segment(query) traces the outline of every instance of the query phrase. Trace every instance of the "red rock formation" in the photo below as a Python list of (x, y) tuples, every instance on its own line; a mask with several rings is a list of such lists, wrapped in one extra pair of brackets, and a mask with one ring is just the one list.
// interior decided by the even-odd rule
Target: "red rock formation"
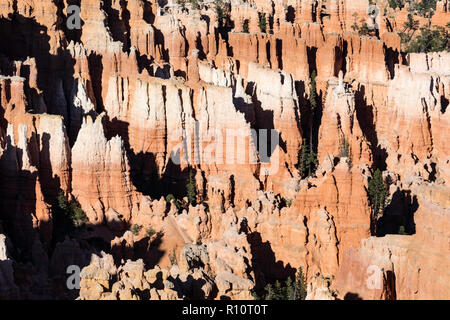
[[(113, 255), (95, 259), (83, 272), (82, 299), (136, 299), (135, 290), (149, 290), (152, 298), (163, 299), (189, 295), (176, 286), (192, 278), (191, 289), (203, 297), (250, 298), (252, 288), (260, 289), (273, 280), (286, 278), (302, 266), (307, 275), (309, 299), (332, 298), (355, 294), (366, 299), (402, 299), (447, 298), (450, 274), (441, 267), (448, 264), (449, 156), (448, 137), (450, 88), (449, 53), (403, 54), (399, 34), (408, 16), (408, 6), (393, 11), (385, 1), (377, 1), (379, 29), (361, 37), (352, 26), (368, 20), (369, 0), (230, 1), (230, 15), (220, 18), (213, 4), (184, 8), (172, 2), (160, 8), (160, 2), (81, 0), (82, 31), (66, 29), (68, 1), (0, 1), (0, 220), (6, 220), (5, 232), (21, 253), (21, 260), (29, 261), (43, 273), (29, 277), (60, 277), (69, 262), (80, 261), (98, 250), (89, 244), (93, 238), (102, 238)], [(68, 199), (76, 199), (88, 218), (88, 228), (59, 243), (58, 205), (57, 196), (62, 190)], [(380, 220), (374, 222), (367, 193), (368, 182), (378, 167), (390, 185), (387, 206)], [(304, 138), (313, 141), (319, 164), (313, 176), (301, 180), (297, 167)], [(0, 295), (34, 297), (35, 285), (18, 289), (9, 281), (0, 287)], [(443, 26), (449, 21), (449, 2), (441, 0), (430, 23)], [(311, 106), (309, 102), (312, 72), (317, 71), (317, 94), (314, 127), (310, 128)], [(177, 280), (160, 290), (149, 289), (158, 271)], [(272, 130), (280, 141), (270, 147), (270, 157), (264, 154), (266, 130)], [(111, 268), (111, 260), (132, 259), (117, 269)], [(196, 190), (196, 206), (186, 188), (193, 183)], [(151, 244), (158, 238), (163, 255), (158, 256)], [(401, 225), (409, 235), (391, 234)], [(428, 22), (426, 18), (415, 16), (421, 26)], [(10, 279), (10, 268), (0, 272)], [(169, 193), (178, 198), (166, 203)], [(9, 255), (0, 255), (0, 260), (9, 261)], [(266, 30), (261, 29), (263, 16), (266, 20)], [(211, 296), (215, 285), (220, 295)], [(175, 268), (172, 254), (179, 260)]]
[(112, 228), (122, 229), (130, 219), (133, 211), (137, 205), (133, 186), (130, 179), (128, 162), (122, 140), (117, 136), (108, 141), (104, 136), (103, 125), (101, 115), (94, 120), (88, 115), (84, 120), (72, 150), (72, 192), (87, 215), (91, 223), (98, 224), (105, 222)]

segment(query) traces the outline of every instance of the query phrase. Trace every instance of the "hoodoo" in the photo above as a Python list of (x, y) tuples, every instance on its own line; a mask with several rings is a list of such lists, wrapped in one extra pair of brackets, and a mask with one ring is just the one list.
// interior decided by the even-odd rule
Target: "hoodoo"
[[(168, 0), (73, 0), (0, 0), (0, 299), (160, 300), (325, 299), (450, 299), (450, 287), (450, 0)], [(189, 304), (183, 314), (217, 316), (220, 309)], [(67, 285), (68, 277), (78, 285)]]

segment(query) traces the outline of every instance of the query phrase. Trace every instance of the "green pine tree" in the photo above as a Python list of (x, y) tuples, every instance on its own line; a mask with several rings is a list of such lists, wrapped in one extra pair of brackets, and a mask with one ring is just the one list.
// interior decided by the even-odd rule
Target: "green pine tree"
[(249, 33), (249, 21), (247, 20), (245, 20), (243, 26), (243, 32), (245, 33)]
[(189, 167), (189, 173), (188, 182), (186, 186), (187, 194), (189, 202), (192, 205), (196, 205), (197, 197), (196, 183), (193, 174), (191, 167)]
[[(306, 290), (306, 281), (303, 272), (302, 268), (300, 267), (295, 279), (295, 282), (290, 276), (287, 280), (283, 281), (276, 280), (273, 285), (271, 284), (266, 285), (265, 290), (266, 294), (262, 298), (266, 300), (305, 300), (307, 291)], [(261, 297), (255, 294), (254, 297), (260, 299)]]
[(286, 300), (297, 300), (296, 292), (297, 290), (296, 285), (292, 279), (292, 278), (289, 277), (286, 281), (285, 284), (284, 295), (285, 293)]
[(307, 156), (306, 159), (307, 176), (309, 177), (313, 176), (314, 173), (317, 167), (318, 162), (317, 158), (317, 154), (312, 151), (310, 151)]
[(309, 137), (310, 141), (310, 149), (313, 150), (313, 125), (316, 111), (318, 103), (317, 102), (317, 97), (316, 78), (317, 74), (315, 70), (314, 70), (311, 75), (311, 82), (309, 96), (309, 101), (311, 112), (309, 127), (310, 131)]
[(192, 7), (195, 10), (199, 10), (200, 8), (200, 4), (199, 0), (190, 0)]
[(307, 286), (305, 277), (303, 271), (302, 267), (300, 267), (296, 276), (295, 293), (295, 300), (305, 300), (307, 293)]
[(339, 155), (340, 158), (347, 158), (347, 164), (350, 166), (348, 167), (352, 167), (352, 154), (350, 145), (347, 140), (345, 136), (344, 136), (340, 146)]
[(58, 195), (57, 201), (59, 209), (63, 212), (66, 217), (71, 221), (74, 227), (77, 227), (82, 225), (89, 220), (79, 204), (76, 200), (67, 201), (63, 191), (61, 191)]
[(261, 31), (261, 32), (265, 33), (267, 29), (267, 23), (266, 18), (264, 14), (260, 14), (259, 19), (259, 27)]
[(165, 199), (168, 204), (169, 204), (169, 206), (173, 199), (174, 204), (179, 212), (180, 208), (181, 210), (181, 205), (179, 200), (175, 198), (176, 197), (172, 194), (168, 194)]
[(344, 135), (342, 142), (341, 141), (340, 152), (340, 157), (348, 157), (350, 152), (349, 151), (349, 144), (347, 140)]
[(297, 169), (299, 170), (300, 175), (302, 179), (312, 176), (316, 169), (318, 162), (317, 158), (317, 154), (312, 151), (310, 147), (304, 138), (302, 146), (299, 152), (298, 157)]
[(368, 192), (371, 208), (372, 206), (373, 216), (377, 219), (382, 215), (386, 205), (388, 195), (389, 195), (387, 187), (384, 182), (381, 170), (377, 169), (374, 174), (372, 178), (369, 182), (368, 188)]
[(406, 52), (410, 53), (431, 52), (450, 51), (450, 31), (448, 27), (446, 28), (439, 26), (435, 26), (431, 27), (424, 27), (420, 28), (419, 34), (412, 40), (411, 37), (403, 36), (402, 38), (403, 42), (406, 46)]
[[(307, 177), (312, 176), (318, 164), (317, 155), (314, 151), (313, 137), (314, 127), (314, 121), (318, 104), (316, 81), (317, 74), (314, 69), (311, 75), (311, 82), (309, 96), (309, 101), (310, 105), (311, 113), (309, 121), (309, 145), (305, 152), (303, 159), (304, 163), (303, 169), (304, 168), (302, 176)], [(306, 146), (305, 142), (303, 146)]]

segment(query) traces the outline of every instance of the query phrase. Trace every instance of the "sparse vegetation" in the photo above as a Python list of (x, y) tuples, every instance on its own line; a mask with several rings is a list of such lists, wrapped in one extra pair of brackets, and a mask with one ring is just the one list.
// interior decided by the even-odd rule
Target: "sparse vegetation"
[(177, 2), (181, 7), (182, 9), (186, 9), (186, 4), (189, 3), (191, 4), (192, 9), (196, 10), (200, 9), (200, 8), (202, 1), (203, 0), (177, 0)]
[(410, 11), (415, 13), (416, 14), (429, 19), (429, 21), (430, 21), (436, 10), (436, 8), (437, 0), (405, 0), (410, 3)]
[(247, 20), (245, 20), (243, 24), (243, 32), (245, 33), (249, 33), (249, 21)]
[(187, 8), (186, 7), (186, 0), (177, 0), (177, 2), (182, 8), (183, 9)]
[(362, 36), (367, 35), (371, 32), (370, 31), (365, 19), (360, 19), (358, 22), (358, 13), (355, 12), (352, 16), (353, 16), (354, 20), (353, 24), (351, 27), (353, 31), (358, 32), (359, 35)]
[(290, 276), (286, 281), (281, 282), (277, 280), (274, 285), (268, 284), (265, 288), (265, 293), (263, 297), (259, 297), (256, 293), (252, 293), (253, 297), (258, 300), (262, 299), (265, 300), (305, 300), (307, 292), (306, 280), (305, 279), (301, 266), (295, 278), (295, 282)]
[(154, 234), (155, 236), (156, 232), (152, 227), (150, 227), (146, 229), (146, 234), (149, 238), (153, 237)]
[(216, 13), (218, 18), (219, 24), (223, 26), (223, 25), (227, 23), (223, 21), (228, 21), (230, 18), (230, 7), (222, 0), (215, 0), (214, 2)]
[(368, 26), (366, 22), (364, 22), (360, 28), (359, 27), (358, 33), (360, 36), (364, 36), (369, 35), (369, 33), (370, 31)]
[(284, 199), (285, 202), (287, 207), (291, 207), (293, 202), (293, 199)]
[(316, 85), (316, 78), (317, 74), (315, 70), (311, 73), (311, 82), (309, 94), (309, 99), (310, 109), (311, 113), (309, 119), (309, 145), (305, 138), (303, 141), (302, 146), (299, 152), (298, 157), (297, 168), (299, 172), (302, 179), (309, 177), (313, 175), (317, 167), (318, 163), (317, 155), (314, 151), (314, 143), (313, 139), (314, 125), (314, 121), (316, 116), (316, 112), (318, 107), (318, 101)]
[(368, 189), (369, 200), (371, 205), (374, 218), (377, 219), (382, 215), (386, 206), (387, 198), (389, 194), (388, 189), (384, 181), (382, 176), (382, 172), (377, 168), (372, 178), (369, 182)]
[(450, 51), (450, 24), (445, 27), (438, 26), (428, 27), (424, 27), (420, 28), (420, 32), (414, 39), (412, 36), (404, 35), (402, 37), (402, 41), (406, 48), (406, 52), (410, 53), (431, 52)]
[(193, 168), (189, 167), (189, 171), (188, 182), (187, 181), (186, 187), (187, 195), (189, 203), (190, 204), (195, 206), (197, 201), (197, 195), (196, 184), (192, 169)]
[(143, 227), (137, 224), (133, 224), (130, 228), (130, 231), (134, 234), (132, 235), (138, 236), (142, 228)]
[(88, 219), (85, 213), (77, 201), (73, 199), (71, 201), (67, 201), (63, 191), (60, 191), (59, 195), (58, 193), (57, 204), (58, 208), (64, 213), (65, 217), (69, 219), (73, 226), (74, 227), (79, 227), (89, 220)]
[(369, 35), (370, 31), (368, 26), (364, 19), (363, 19), (359, 22), (361, 22), (361, 25), (357, 25), (359, 24), (356, 22), (351, 26), (352, 30), (356, 32), (357, 31), (359, 36), (364, 36)]
[(399, 228), (398, 234), (401, 235), (408, 235), (408, 234), (405, 229), (405, 226), (401, 225)]
[(399, 34), (401, 38), (402, 44), (408, 44), (412, 39), (416, 31), (418, 30), (419, 26), (419, 21), (414, 19), (413, 15), (411, 13), (409, 14), (408, 15), (408, 19), (404, 24), (403, 26), (404, 28)]
[(299, 171), (300, 175), (302, 179), (312, 176), (316, 169), (318, 164), (317, 155), (315, 152), (311, 151), (310, 147), (304, 138), (302, 146), (299, 152), (298, 159), (297, 168)]
[(397, 9), (402, 9), (404, 7), (406, 0), (388, 0), (388, 3), (391, 8), (395, 9), (399, 8)]
[[(448, 25), (444, 27), (431, 25), (431, 20), (436, 10), (436, 0), (389, 0), (390, 6), (395, 9), (404, 7), (406, 3), (409, 3), (409, 12), (407, 21), (403, 24), (403, 30), (399, 32), (404, 50), (408, 53), (424, 53), (431, 52), (450, 51), (450, 26)], [(428, 24), (419, 28), (419, 21), (414, 17), (417, 16), (428, 19)]]
[(318, 105), (317, 100), (317, 89), (316, 80), (317, 74), (316, 70), (313, 70), (312, 74), (311, 72), (311, 84), (309, 94), (309, 101), (311, 108), (313, 115)]
[(266, 18), (264, 14), (259, 14), (259, 24), (258, 24), (261, 31), (261, 32), (265, 33), (267, 30), (267, 23)]
[(68, 235), (73, 236), (75, 232), (83, 227), (88, 220), (87, 216), (79, 204), (75, 199), (68, 201), (66, 197), (64, 192), (61, 190), (52, 206), (53, 228), (53, 241), (58, 242), (63, 240)]
[(425, 17), (431, 12), (434, 12), (436, 9), (437, 0), (388, 0), (388, 3), (391, 8), (396, 9), (402, 9), (404, 8), (406, 3), (408, 3), (410, 12), (413, 12), (422, 16)]
[(173, 248), (171, 253), (169, 253), (169, 259), (171, 263), (171, 265), (177, 265), (178, 263), (177, 264), (176, 248)]
[(172, 194), (168, 194), (165, 199), (168, 204), (169, 204), (173, 201), (178, 211), (181, 209), (181, 204), (179, 200), (175, 198), (176, 197)]
[(342, 158), (347, 158), (347, 162), (350, 168), (352, 165), (352, 157), (351, 148), (345, 136), (344, 136), (341, 143), (339, 153), (339, 157)]
[(314, 69), (311, 75), (311, 82), (309, 94), (309, 101), (311, 112), (309, 127), (309, 148), (310, 152), (314, 151), (313, 139), (313, 135), (314, 121), (315, 119), (318, 106), (318, 102), (317, 89), (316, 81), (317, 73)]
[(348, 142), (344, 136), (341, 143), (340, 147), (340, 151), (339, 156), (342, 157), (348, 157), (350, 154), (350, 148)]
[(296, 276), (295, 291), (295, 295), (297, 298), (297, 300), (305, 300), (307, 293), (307, 285), (303, 270), (301, 266), (298, 271)]
[(201, 0), (189, 0), (189, 1), (191, 4), (193, 9), (195, 10), (199, 10), (200, 8), (200, 4)]

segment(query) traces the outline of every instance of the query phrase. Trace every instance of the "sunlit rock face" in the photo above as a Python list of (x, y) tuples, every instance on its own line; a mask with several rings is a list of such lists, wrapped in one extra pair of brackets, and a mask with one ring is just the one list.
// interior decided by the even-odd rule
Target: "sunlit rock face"
[[(28, 299), (43, 298), (82, 299), (252, 299), (254, 293), (261, 295), (267, 285), (293, 277), (301, 267), (305, 276), (307, 299), (449, 299), (450, 157), (449, 138), (450, 52), (406, 53), (399, 33), (404, 31), (411, 7), (392, 9), (386, 0), (377, 1), (374, 8), (368, 0), (202, 1), (199, 9), (188, 3), (140, 0), (22, 1), (0, 0), (0, 298)], [(450, 1), (439, 0), (431, 20), (414, 13), (417, 26), (445, 27), (450, 20)], [(370, 192), (376, 169), (380, 169), (387, 196), (381, 214), (375, 214)], [(82, 269), (80, 290), (68, 290), (65, 277), (70, 264)]]

